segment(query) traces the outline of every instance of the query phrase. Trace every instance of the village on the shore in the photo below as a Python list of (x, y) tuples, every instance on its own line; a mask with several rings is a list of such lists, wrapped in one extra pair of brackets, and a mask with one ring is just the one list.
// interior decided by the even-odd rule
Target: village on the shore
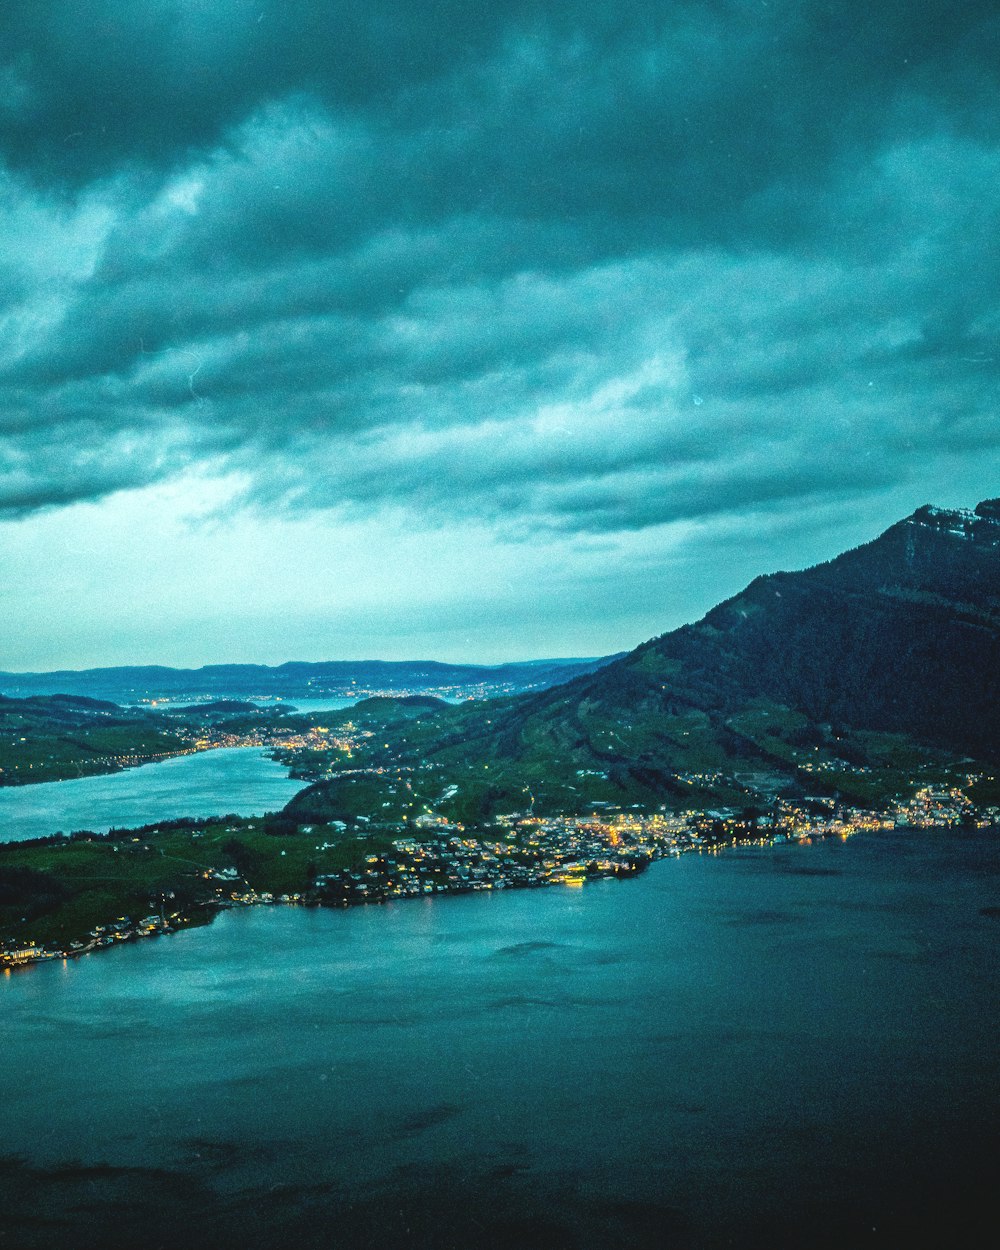
[[(93, 928), (85, 937), (60, 946), (29, 941), (0, 943), (0, 967), (7, 971), (36, 963), (75, 957), (142, 937), (165, 935), (209, 919), (220, 910), (258, 905), (341, 906), (382, 903), (454, 893), (554, 886), (578, 888), (596, 880), (636, 876), (657, 860), (692, 852), (716, 854), (729, 847), (797, 843), (905, 828), (933, 830), (1000, 826), (1000, 808), (976, 806), (959, 786), (939, 790), (927, 787), (881, 812), (845, 806), (826, 796), (797, 801), (778, 799), (760, 816), (724, 809), (647, 813), (618, 811), (586, 816), (537, 816), (529, 812), (500, 816), (488, 830), (470, 830), (431, 812), (417, 817), (408, 836), (393, 839), (389, 847), (365, 855), (349, 867), (317, 872), (301, 891), (277, 893), (249, 886), (237, 868), (231, 866), (198, 871), (214, 885), (214, 896), (190, 909), (174, 910), (168, 897), (151, 898), (149, 915), (136, 919), (124, 915)], [(344, 824), (335, 821), (301, 830), (335, 840), (345, 834)], [(316, 863), (335, 842), (315, 843)]]

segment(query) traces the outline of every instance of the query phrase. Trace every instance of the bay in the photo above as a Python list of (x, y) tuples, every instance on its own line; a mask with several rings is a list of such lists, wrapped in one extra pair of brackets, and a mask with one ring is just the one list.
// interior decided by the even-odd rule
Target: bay
[(217, 701), (223, 697), (242, 702), (252, 703), (261, 708), (288, 709), (294, 708), (296, 712), (304, 714), (325, 711), (340, 711), (353, 706), (359, 701), (359, 697), (317, 696), (295, 698), (291, 696), (270, 698), (239, 695), (211, 695), (195, 701), (185, 698), (176, 700), (160, 699), (152, 706), (148, 700), (128, 706), (159, 710), (179, 711), (189, 709), (197, 709), (208, 703)]
[(1000, 851), (995, 831), (901, 832), (800, 847), (750, 848), (660, 862), (635, 881), (593, 883), (584, 889), (486, 893), (339, 911), (261, 908), (226, 913), (211, 926), (9, 975), (0, 982), (0, 1016), (9, 1081), (0, 1104), (0, 1134), (11, 1157), (0, 1171), (0, 1229), (26, 1250), (117, 1245), (511, 1247), (821, 1247), (983, 1244), (997, 1214), (991, 1163), (999, 1127), (996, 1039), (1000, 1022)]
[(309, 714), (317, 712), (343, 710), (353, 706), (359, 701), (357, 697), (348, 698), (331, 696), (318, 696), (312, 697), (292, 698), (273, 700), (249, 700), (263, 707), (280, 707), (285, 704), (295, 708), (296, 712), (303, 714)]
[(306, 783), (290, 778), (287, 769), (270, 758), (261, 748), (221, 748), (176, 757), (111, 774), (25, 786), (0, 788), (0, 841), (16, 841), (85, 829), (103, 833), (112, 827), (131, 827), (182, 816), (200, 817), (232, 813), (247, 816), (281, 809)]
[[(82, 829), (105, 832), (114, 827), (130, 827), (183, 816), (202, 817), (232, 813), (247, 817), (281, 809), (306, 783), (290, 778), (286, 769), (269, 758), (262, 748), (222, 748), (192, 755), (180, 756), (111, 774), (17, 787), (0, 787), (0, 842), (19, 841)], [(358, 699), (319, 695), (311, 698), (279, 700), (254, 700), (262, 706), (280, 706), (283, 702), (305, 715), (354, 707)]]

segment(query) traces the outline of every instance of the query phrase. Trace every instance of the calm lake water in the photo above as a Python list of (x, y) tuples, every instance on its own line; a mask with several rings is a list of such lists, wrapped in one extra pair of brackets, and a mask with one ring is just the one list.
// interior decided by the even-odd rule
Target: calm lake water
[(998, 1126), (997, 1038), (1000, 1021), (1000, 849), (996, 832), (877, 834), (807, 847), (748, 849), (660, 862), (639, 879), (570, 889), (471, 895), (340, 911), (258, 909), (225, 914), (210, 926), (0, 978), (5, 1083), (0, 1104), (0, 1139), (12, 1158), (0, 1171), (0, 1243), (21, 1248), (158, 1246), (554, 1248), (667, 1247), (987, 1246), (997, 1216), (993, 1165)]
[(287, 769), (267, 757), (264, 750), (255, 748), (224, 748), (178, 757), (113, 774), (26, 786), (0, 788), (0, 841), (14, 841), (81, 829), (105, 832), (112, 827), (130, 827), (181, 816), (254, 815), (281, 809), (306, 783), (289, 778)]

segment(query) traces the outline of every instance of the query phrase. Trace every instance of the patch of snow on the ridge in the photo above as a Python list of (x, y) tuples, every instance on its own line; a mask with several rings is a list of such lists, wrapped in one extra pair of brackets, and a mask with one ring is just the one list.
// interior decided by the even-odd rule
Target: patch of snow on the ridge
[(925, 518), (936, 519), (940, 518), (953, 519), (968, 523), (973, 523), (978, 519), (974, 511), (967, 509), (944, 509), (929, 505), (925, 508), (919, 510)]

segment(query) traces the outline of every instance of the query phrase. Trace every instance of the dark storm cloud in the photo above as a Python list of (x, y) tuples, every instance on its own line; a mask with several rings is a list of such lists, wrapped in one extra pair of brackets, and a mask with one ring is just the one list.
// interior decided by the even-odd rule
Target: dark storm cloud
[(996, 5), (710, 3), (637, 5), (496, 3), (348, 4), (56, 0), (7, 6), (0, 18), (0, 118), (5, 166), (0, 204), (0, 509), (12, 514), (103, 494), (203, 465), (245, 474), (248, 497), (266, 506), (379, 508), (406, 502), (427, 517), (445, 511), (500, 518), (512, 528), (620, 529), (816, 496), (863, 494), (899, 482), (930, 457), (997, 453), (996, 391), (1000, 300), (1000, 88)]

